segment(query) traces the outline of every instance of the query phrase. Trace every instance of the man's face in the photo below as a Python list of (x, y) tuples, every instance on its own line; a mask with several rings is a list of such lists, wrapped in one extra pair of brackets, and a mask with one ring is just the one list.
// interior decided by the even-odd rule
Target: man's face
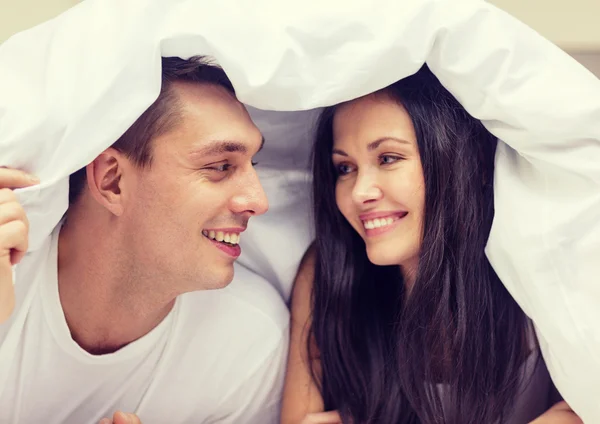
[(222, 87), (205, 84), (175, 83), (172, 88), (179, 97), (181, 120), (171, 132), (153, 140), (152, 161), (150, 167), (135, 169), (130, 194), (123, 212), (123, 245), (127, 247), (129, 258), (138, 275), (150, 275), (154, 281), (158, 277), (163, 290), (172, 290), (174, 295), (195, 290), (222, 288), (231, 282), (233, 275), (233, 263), (240, 253), (238, 242), (251, 217), (265, 213), (268, 208), (268, 203), (251, 159), (262, 147), (263, 137), (251, 120), (244, 106)]

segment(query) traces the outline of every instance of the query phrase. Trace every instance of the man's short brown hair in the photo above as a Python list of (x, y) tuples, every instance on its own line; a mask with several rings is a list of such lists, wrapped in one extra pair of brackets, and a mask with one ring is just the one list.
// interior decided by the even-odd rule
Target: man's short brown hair
[[(235, 95), (233, 86), (223, 70), (219, 67), (209, 62), (205, 57), (196, 56), (186, 60), (176, 57), (170, 57), (162, 58), (162, 80), (160, 94), (154, 102), (112, 146), (124, 154), (138, 166), (143, 167), (151, 165), (152, 156), (152, 145), (151, 141), (173, 129), (180, 118), (180, 107), (176, 95), (171, 88), (173, 82), (178, 81), (213, 84), (223, 87)], [(73, 204), (79, 197), (84, 188), (86, 181), (86, 172), (83, 168), (70, 175), (69, 203)]]

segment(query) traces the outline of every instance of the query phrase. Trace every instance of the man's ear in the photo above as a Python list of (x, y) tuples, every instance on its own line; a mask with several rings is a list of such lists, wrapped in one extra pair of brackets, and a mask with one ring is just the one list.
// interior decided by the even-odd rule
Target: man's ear
[(131, 164), (124, 154), (111, 147), (107, 149), (103, 152), (86, 167), (87, 185), (93, 198), (101, 205), (116, 216), (120, 216), (123, 212), (123, 180), (124, 176), (131, 168)]

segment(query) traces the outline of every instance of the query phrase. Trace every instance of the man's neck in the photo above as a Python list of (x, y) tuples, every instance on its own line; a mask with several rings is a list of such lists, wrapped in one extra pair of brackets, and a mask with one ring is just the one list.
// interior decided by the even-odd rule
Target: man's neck
[(153, 282), (136, 275), (135, 268), (125, 266), (111, 246), (110, 237), (93, 237), (94, 229), (89, 227), (84, 234), (76, 228), (76, 224), (66, 223), (60, 231), (58, 247), (58, 285), (60, 300), (72, 337), (83, 349), (92, 354), (102, 354), (111, 353), (144, 336), (159, 324), (173, 308), (176, 296), (160, 296), (156, 290), (149, 290)]

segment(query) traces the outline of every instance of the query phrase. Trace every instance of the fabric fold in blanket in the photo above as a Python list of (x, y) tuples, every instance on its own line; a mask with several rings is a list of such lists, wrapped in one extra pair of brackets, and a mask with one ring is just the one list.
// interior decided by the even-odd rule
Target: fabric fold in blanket
[[(246, 239), (250, 252), (240, 259), (244, 265), (271, 280), (287, 299), (297, 263), (310, 240), (308, 154), (316, 111), (302, 112), (364, 95), (417, 71), (425, 62), (465, 108), (501, 140), (496, 159), (496, 215), (486, 252), (499, 276), (535, 324), (547, 365), (562, 395), (586, 423), (600, 421), (600, 405), (595, 394), (600, 375), (600, 260), (600, 81), (578, 63), (529, 28), (488, 3), (476, 0), (436, 0), (380, 1), (377, 8), (361, 0), (321, 1), (240, 0), (227, 2), (188, 0), (86, 0), (57, 18), (11, 38), (0, 46), (0, 166), (18, 167), (40, 175), (43, 184), (19, 192), (31, 222), (30, 248), (35, 250), (49, 234), (67, 208), (68, 175), (83, 166), (116, 140), (156, 97), (160, 87), (160, 56), (211, 55), (228, 72), (241, 101), (253, 107), (252, 113), (267, 138), (262, 172), (273, 210), (249, 227)], [(294, 150), (296, 160), (290, 160), (288, 146)]]

